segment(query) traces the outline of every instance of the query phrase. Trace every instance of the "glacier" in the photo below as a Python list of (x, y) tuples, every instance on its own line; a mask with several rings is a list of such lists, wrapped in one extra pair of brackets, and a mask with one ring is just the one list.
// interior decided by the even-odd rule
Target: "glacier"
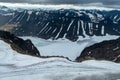
[(73, 61), (68, 61), (67, 59), (61, 58), (40, 58), (34, 57), (27, 55), (20, 54), (12, 50), (9, 45), (4, 42), (1, 39), (0, 42), (1, 46), (0, 47), (0, 80), (42, 80), (119, 80), (120, 78), (120, 64), (112, 62), (102, 60), (102, 61), (91, 60), (85, 61), (80, 63), (74, 62), (75, 56), (76, 58), (85, 47), (101, 41), (106, 40), (115, 39), (119, 37), (117, 36), (113, 36), (107, 35), (109, 36), (105, 36), (97, 37), (95, 36), (91, 38), (87, 38), (82, 40), (78, 40), (77, 42), (73, 42), (66, 39), (67, 40), (60, 40), (62, 39), (56, 40), (45, 40), (40, 38), (32, 37), (21, 37), (24, 39), (31, 39), (32, 41), (40, 51), (41, 55), (45, 55), (49, 56), (54, 55), (60, 55), (68, 57)]
[[(1, 11), (0, 15), (5, 18), (1, 19), (1, 26), (4, 24), (8, 24), (10, 25), (7, 27), (12, 26), (8, 23), (12, 23), (19, 24), (25, 21), (25, 23), (30, 21), (34, 22), (33, 21), (37, 20), (41, 11), (38, 11), (42, 9), (48, 12), (53, 10), (60, 12), (60, 14), (68, 9), (70, 9), (70, 13), (72, 10), (75, 15), (70, 15), (68, 12), (62, 17), (57, 17), (57, 19), (61, 20), (60, 22), (64, 21), (66, 16), (67, 17), (71, 16), (70, 17), (74, 16), (72, 20), (71, 18), (67, 25), (68, 26), (67, 31), (69, 31), (73, 23), (74, 23), (73, 28), (73, 33), (71, 34), (77, 34), (78, 38), (78, 39), (73, 42), (66, 38), (67, 33), (66, 33), (59, 38), (58, 37), (62, 31), (63, 24), (60, 24), (60, 30), (59, 28), (56, 36), (54, 37), (59, 39), (52, 40), (52, 37), (47, 39), (47, 40), (35, 37), (25, 36), (20, 38), (26, 39), (30, 39), (33, 42), (40, 52), (41, 56), (61, 56), (68, 57), (71, 61), (68, 60), (63, 58), (40, 58), (27, 55), (20, 54), (12, 50), (10, 46), (1, 40), (0, 41), (1, 46), (0, 47), (0, 80), (120, 80), (120, 64), (108, 61), (102, 60), (99, 61), (95, 60), (89, 60), (81, 62), (82, 63), (75, 62), (75, 60), (80, 54), (84, 48), (99, 42), (101, 42), (105, 40), (109, 40), (118, 38), (120, 36), (111, 35), (107, 33), (105, 36), (99, 36), (99, 37), (94, 35), (90, 36), (87, 35), (84, 27), (88, 26), (88, 30), (90, 34), (91, 35), (92, 33), (92, 26), (93, 26), (92, 22), (94, 23), (95, 29), (100, 27), (101, 26), (100, 31), (101, 34), (104, 35), (104, 30), (105, 26), (102, 25), (99, 26), (97, 22), (102, 20), (105, 22), (111, 20), (112, 22), (107, 23), (110, 24), (109, 26), (113, 26), (112, 31), (116, 32), (120, 34), (119, 29), (120, 28), (115, 25), (119, 25), (120, 17), (119, 13), (115, 13), (120, 11), (119, 9), (91, 6), (85, 7), (86, 5), (82, 6), (78, 5), (77, 6), (73, 5), (46, 5), (30, 4), (26, 4), (14, 3), (16, 4), (8, 3), (4, 3), (0, 2), (0, 7)], [(56, 23), (55, 22), (54, 18), (49, 17), (50, 21), (45, 22), (44, 24), (42, 23), (44, 27), (41, 28), (37, 34), (38, 35), (43, 32), (50, 34), (52, 34), (56, 32), (57, 28), (52, 29), (51, 33), (47, 33), (51, 31), (51, 27), (46, 27), (50, 24)], [(83, 16), (83, 14), (89, 18), (90, 22), (87, 18), (85, 21), (88, 21), (86, 24), (83, 19), (77, 20), (75, 22), (74, 18)], [(34, 28), (30, 28), (30, 31), (25, 31), (20, 28), (21, 35), (25, 33), (23, 32), (30, 32), (30, 36), (34, 32), (36, 32)], [(109, 13), (110, 19), (109, 19), (104, 21), (103, 12), (104, 13)], [(80, 24), (85, 37), (83, 38), (82, 36), (78, 36), (80, 29)], [(40, 21), (39, 20), (34, 23), (35, 27), (39, 27), (39, 25), (42, 26)], [(48, 15), (45, 14), (43, 17), (46, 19), (42, 18), (46, 21)], [(115, 27), (109, 23), (114, 23)], [(14, 11), (16, 11), (18, 14), (15, 15)], [(76, 24), (77, 26), (77, 31), (75, 28)], [(32, 26), (32, 23), (28, 25)], [(32, 16), (34, 12), (34, 16), (32, 17)], [(112, 10), (113, 14), (111, 15)], [(102, 14), (100, 14), (101, 12), (102, 10)], [(108, 27), (106, 30), (109, 29)], [(15, 29), (18, 30), (18, 28)], [(81, 10), (84, 9), (86, 10)], [(89, 11), (88, 13), (86, 12)], [(50, 25), (53, 26), (55, 25)]]

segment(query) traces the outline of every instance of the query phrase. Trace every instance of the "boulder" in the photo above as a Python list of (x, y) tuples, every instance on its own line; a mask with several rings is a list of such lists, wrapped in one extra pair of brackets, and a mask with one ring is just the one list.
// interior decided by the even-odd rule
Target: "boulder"
[(106, 60), (116, 62), (118, 62), (119, 64), (120, 60), (120, 38), (119, 38), (115, 40), (104, 41), (96, 44), (95, 44), (84, 49), (79, 57), (76, 58), (76, 61), (80, 62), (85, 60), (89, 60), (93, 59), (98, 60)]
[(0, 31), (0, 38), (5, 42), (9, 44), (10, 44), (11, 48), (19, 53), (26, 54), (34, 56), (40, 57), (40, 54), (38, 50), (31, 41), (32, 40), (26, 39), (28, 40), (23, 40), (23, 39), (18, 37), (11, 33), (6, 31)]

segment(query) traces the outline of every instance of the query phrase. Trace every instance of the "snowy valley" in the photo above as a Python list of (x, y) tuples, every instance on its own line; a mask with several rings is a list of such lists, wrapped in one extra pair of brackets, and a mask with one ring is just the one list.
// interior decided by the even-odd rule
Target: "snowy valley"
[[(34, 57), (27, 55), (20, 54), (12, 50), (9, 45), (4, 42), (0, 40), (0, 44), (4, 46), (0, 46), (0, 80), (21, 80), (21, 79), (25, 80), (29, 79), (30, 80), (119, 80), (120, 78), (120, 71), (119, 73), (120, 68), (120, 64), (112, 62), (106, 61), (98, 61), (94, 60), (84, 61), (80, 63), (69, 61), (67, 59), (61, 58), (46, 58), (46, 59)], [(99, 42), (104, 40), (108, 40), (112, 38), (116, 39), (118, 37), (116, 36), (109, 36), (105, 37), (102, 37), (103, 40), (100, 40), (99, 36), (98, 38), (96, 37), (88, 40), (87, 38), (85, 41), (72, 42), (67, 40), (66, 41), (60, 40), (56, 41), (46, 40), (38, 38), (32, 37), (21, 37), (24, 39), (31, 39), (32, 41), (37, 47), (40, 51), (41, 55), (59, 55), (59, 54), (70, 58), (70, 59), (74, 60), (83, 49), (85, 47), (89, 45), (91, 45), (91, 41), (93, 43)]]
[[(27, 7), (25, 8), (19, 6), (16, 8), (14, 8), (14, 5), (7, 6), (3, 5), (0, 2), (0, 30), (8, 31), (25, 40), (30, 39), (35, 46), (39, 51), (41, 56), (63, 56), (69, 58), (69, 60), (62, 58), (58, 57), (42, 58), (28, 55), (24, 55), (17, 52), (10, 47), (10, 44), (8, 44), (2, 40), (1, 35), (0, 36), (0, 80), (120, 80), (120, 64), (111, 61), (103, 60), (94, 60), (96, 59), (81, 61), (83, 62), (76, 62), (76, 58), (80, 56), (82, 52), (85, 48), (104, 41), (115, 40), (120, 37), (120, 10), (111, 9), (105, 8), (99, 9), (101, 8), (90, 9), (77, 6), (71, 6), (69, 5), (70, 8), (61, 8), (65, 6), (50, 6), (44, 7), (39, 5), (35, 6), (38, 8)], [(115, 48), (112, 49), (115, 50), (120, 49), (119, 47)], [(120, 57), (119, 54), (118, 57)]]

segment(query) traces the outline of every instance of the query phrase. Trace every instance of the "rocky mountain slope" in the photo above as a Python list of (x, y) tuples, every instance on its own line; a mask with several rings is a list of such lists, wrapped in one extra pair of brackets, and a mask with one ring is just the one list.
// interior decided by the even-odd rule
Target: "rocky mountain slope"
[(81, 37), (94, 36), (105, 36), (106, 34), (113, 35), (120, 35), (120, 11), (118, 10), (107, 10), (109, 11), (103, 10), (97, 10), (93, 9), (89, 10), (79, 9), (81, 10), (73, 9), (34, 9), (23, 9), (19, 8), (14, 10), (6, 7), (1, 7), (0, 12), (0, 17), (1, 19), (0, 24), (3, 28), (5, 24), (8, 25), (17, 25), (10, 31), (13, 33), (20, 36), (35, 36), (46, 39), (53, 39), (66, 38), (70, 40), (75, 41), (81, 36)]
[(119, 39), (105, 41), (95, 44), (84, 49), (79, 57), (76, 58), (76, 61), (81, 61), (94, 59), (97, 60), (106, 60), (116, 62), (120, 62), (120, 38), (117, 38)]
[[(42, 9), (25, 9), (21, 8), (13, 9), (8, 8), (8, 7), (3, 6), (1, 7), (0, 8), (0, 19), (1, 17), (0, 25), (1, 25), (0, 29), (9, 31), (16, 35), (21, 36), (32, 36), (39, 37), (45, 39), (51, 39), (55, 40), (60, 38), (64, 39), (66, 38), (72, 41), (75, 41), (79, 39), (79, 37), (83, 37), (83, 38), (87, 37), (98, 36), (115, 35), (119, 36), (120, 34), (120, 11), (118, 10), (101, 10), (93, 9), (88, 10), (80, 9)], [(106, 42), (105, 40), (105, 42), (97, 44), (94, 44), (98, 46), (93, 47), (91, 46), (85, 49), (85, 53), (84, 50), (81, 56), (77, 58), (77, 61), (82, 61), (78, 59), (82, 56), (82, 58), (86, 57), (89, 53), (90, 52), (89, 50), (93, 49), (94, 54), (90, 54), (94, 57), (91, 58), (102, 59), (103, 59), (117, 62), (119, 54), (119, 51), (116, 52), (110, 51), (115, 49), (112, 48), (118, 48), (117, 47), (118, 42), (114, 41), (112, 42), (110, 41)], [(103, 52), (98, 52), (101, 51), (104, 47)], [(88, 59), (92, 57), (90, 56), (88, 57)], [(96, 54), (99, 53), (100, 55), (98, 55)], [(59, 56), (57, 55), (52, 55), (55, 56)], [(99, 56), (101, 55), (103, 57), (101, 57)], [(110, 56), (105, 56), (108, 55)]]
[(4, 31), (0, 31), (0, 39), (9, 44), (13, 50), (17, 51), (18, 53), (25, 54), (33, 56), (40, 57), (40, 52), (38, 50), (31, 41), (32, 40), (26, 39), (28, 40), (23, 40), (23, 39), (18, 37), (13, 34), (9, 33), (11, 32)]

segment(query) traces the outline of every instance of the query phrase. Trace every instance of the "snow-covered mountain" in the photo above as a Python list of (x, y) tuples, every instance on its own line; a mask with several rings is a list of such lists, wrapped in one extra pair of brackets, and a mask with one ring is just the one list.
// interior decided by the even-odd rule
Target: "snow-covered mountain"
[(0, 19), (1, 17), (0, 25), (2, 26), (6, 24), (6, 25), (10, 25), (12, 24), (17, 26), (12, 28), (12, 33), (13, 33), (20, 36), (35, 36), (46, 39), (53, 39), (66, 38), (70, 40), (75, 41), (80, 37), (85, 37), (90, 36), (88, 37), (95, 36), (105, 36), (106, 34), (113, 35), (120, 35), (120, 11), (118, 10), (106, 10), (92, 9), (88, 10), (82, 9), (44, 9), (40, 8), (36, 9), (25, 9), (21, 8), (13, 9), (5, 7), (1, 7), (0, 10)]
[[(69, 8), (50, 8), (47, 5), (47, 9), (42, 7), (43, 8), (26, 8), (26, 6), (22, 5), (22, 9), (21, 7), (17, 8), (2, 6), (0, 6), (0, 29), (9, 31), (15, 34), (15, 35), (22, 36), (21, 38), (25, 39), (30, 39), (40, 52), (40, 55), (45, 56), (62, 56), (67, 57), (72, 61), (68, 61), (67, 59), (55, 57), (49, 58), (40, 58), (27, 55), (20, 54), (16, 51), (12, 50), (10, 46), (1, 40), (0, 41), (1, 46), (0, 47), (0, 80), (54, 80), (120, 80), (120, 64), (118, 63), (111, 62), (107, 61), (100, 61), (92, 60), (84, 61), (80, 63), (74, 62), (76, 58), (80, 56), (82, 51), (87, 47), (105, 40), (117, 39), (119, 37), (120, 33), (120, 11), (111, 9), (112, 10), (102, 9), (89, 9)], [(69, 39), (70, 40), (66, 40), (65, 38)], [(25, 37), (25, 36), (29, 36), (30, 37)], [(57, 7), (59, 6), (55, 6), (53, 7)], [(9, 40), (11, 43), (13, 42)], [(16, 7), (16, 4), (12, 4), (15, 5)], [(35, 36), (33, 37), (30, 36)], [(44, 39), (49, 39), (47, 40)], [(55, 39), (53, 40), (50, 39)], [(76, 41), (74, 42), (71, 41)], [(105, 45), (108, 46), (110, 45)]]
[[(75, 80), (119, 80), (120, 78), (120, 64), (107, 61), (96, 61), (94, 60), (86, 61), (79, 63), (69, 61), (63, 58), (39, 58), (27, 55), (20, 54), (13, 50), (12, 50), (10, 46), (1, 40), (0, 39), (0, 44), (3, 46), (0, 46), (0, 80), (22, 80), (20, 79), (27, 80), (72, 80), (70, 79)], [(93, 39), (91, 39), (77, 42), (65, 41), (61, 40), (57, 41), (51, 41), (33, 37), (21, 37), (24, 39), (31, 39), (39, 50), (41, 51), (41, 55), (63, 55), (68, 57), (71, 59), (73, 59), (78, 56), (78, 55), (86, 46), (96, 42), (102, 41), (102, 39), (107, 40), (111, 38), (115, 38), (118, 36), (108, 36), (106, 37), (101, 37), (103, 38), (97, 37)]]

